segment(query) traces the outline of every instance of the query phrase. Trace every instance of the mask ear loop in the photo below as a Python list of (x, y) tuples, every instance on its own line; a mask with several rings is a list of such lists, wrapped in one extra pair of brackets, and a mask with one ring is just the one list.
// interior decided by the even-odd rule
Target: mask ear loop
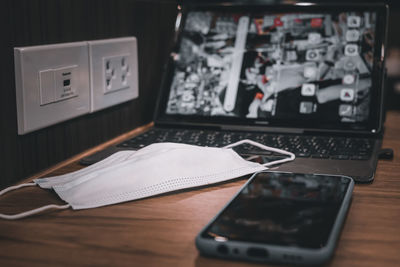
[[(12, 215), (2, 214), (0, 212), (0, 218), (3, 219), (12, 220), (24, 218), (41, 212), (50, 209), (66, 209), (70, 207), (70, 204), (63, 205), (59, 205), (52, 204), (44, 206), (35, 209), (17, 214)], [(32, 182), (33, 183), (26, 183), (14, 186), (11, 186), (7, 188), (0, 191), (0, 196), (10, 191), (16, 190), (20, 188), (31, 186), (36, 186), (36, 183)]]
[(288, 151), (267, 146), (257, 142), (247, 139), (245, 139), (223, 147), (224, 148), (231, 148), (244, 144), (249, 144), (265, 150), (282, 154), (289, 156), (290, 157), (279, 160), (274, 161), (263, 164), (262, 165), (266, 167), (277, 164), (285, 163), (286, 162), (293, 161), (295, 158), (295, 154), (292, 153)]

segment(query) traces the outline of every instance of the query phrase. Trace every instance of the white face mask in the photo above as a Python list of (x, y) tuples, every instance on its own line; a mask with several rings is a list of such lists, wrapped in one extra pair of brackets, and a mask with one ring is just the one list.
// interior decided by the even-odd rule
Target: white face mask
[[(0, 218), (7, 219), (19, 219), (52, 208), (63, 209), (71, 207), (75, 209), (87, 209), (139, 199), (173, 191), (222, 182), (267, 169), (267, 166), (294, 160), (295, 156), (289, 152), (265, 146), (250, 140), (243, 140), (223, 148), (205, 147), (174, 143), (155, 143), (137, 151), (121, 151), (93, 165), (75, 172), (59, 176), (39, 179), (35, 179), (33, 183), (23, 184), (5, 189), (0, 191), (0, 195), (15, 189), (27, 186), (38, 185), (42, 188), (53, 189), (68, 205), (49, 205), (30, 211), (14, 215), (0, 214)], [(246, 143), (265, 150), (284, 154), (290, 157), (264, 164), (247, 161), (230, 148)]]

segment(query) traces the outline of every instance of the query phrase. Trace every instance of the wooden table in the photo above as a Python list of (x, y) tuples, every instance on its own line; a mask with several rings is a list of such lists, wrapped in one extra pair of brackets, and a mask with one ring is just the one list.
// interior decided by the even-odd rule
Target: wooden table
[[(15, 221), (0, 220), (0, 266), (38, 266), (42, 265), (57, 266), (206, 266), (235, 266), (258, 265), (248, 263), (227, 261), (200, 256), (195, 247), (194, 238), (200, 230), (227, 202), (246, 180), (242, 179), (225, 184), (172, 194), (100, 208), (75, 211), (71, 210), (51, 211), (33, 217)], [(372, 184), (356, 185), (352, 204), (333, 259), (328, 265), (341, 266), (400, 266), (400, 112), (389, 112), (387, 119), (383, 147), (395, 148), (395, 156), (392, 161), (379, 161), (375, 180)], [(54, 192), (36, 187), (30, 187), (2, 196), (0, 202), (0, 213), (15, 213), (50, 203), (64, 204)], [(81, 154), (31, 178), (60, 174), (81, 168), (77, 161), (82, 157), (112, 143), (118, 142), (127, 137), (135, 134), (144, 129), (140, 128), (115, 139), (92, 150)]]

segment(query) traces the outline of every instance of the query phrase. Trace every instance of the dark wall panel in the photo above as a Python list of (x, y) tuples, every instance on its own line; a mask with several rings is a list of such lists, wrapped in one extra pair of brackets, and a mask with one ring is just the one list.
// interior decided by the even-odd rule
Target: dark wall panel
[[(151, 121), (161, 77), (161, 71), (172, 36), (176, 12), (176, 1), (102, 0), (1, 0), (0, 18), (1, 42), (0, 58), (1, 62), (0, 83), (0, 151), (0, 189), (30, 175), (133, 128)], [(139, 98), (129, 102), (92, 114), (87, 115), (21, 136), (17, 136), (17, 121), (15, 91), (13, 53), (14, 47), (111, 38), (134, 35), (138, 38), (139, 66)]]

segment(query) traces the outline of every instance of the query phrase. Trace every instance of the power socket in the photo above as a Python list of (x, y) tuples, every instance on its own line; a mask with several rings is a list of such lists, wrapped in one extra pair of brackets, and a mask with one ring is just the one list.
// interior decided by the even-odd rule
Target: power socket
[(132, 37), (69, 43), (14, 48), (15, 75), (17, 103), (18, 134), (23, 134), (67, 120), (87, 113), (91, 113), (138, 97), (138, 78), (137, 45), (136, 38)]
[(136, 38), (132, 37), (121, 38), (92, 41), (88, 41), (89, 51), (90, 72), (91, 94), (91, 107), (90, 112), (94, 112), (111, 106), (131, 100), (138, 97), (138, 77), (137, 54), (137, 45)]
[(103, 59), (103, 74), (105, 78), (105, 82), (104, 93), (114, 92), (115, 91), (125, 89), (128, 87), (128, 79), (131, 74), (130, 69), (131, 68), (128, 62), (128, 57), (131, 55), (129, 54), (119, 56), (105, 57)]

